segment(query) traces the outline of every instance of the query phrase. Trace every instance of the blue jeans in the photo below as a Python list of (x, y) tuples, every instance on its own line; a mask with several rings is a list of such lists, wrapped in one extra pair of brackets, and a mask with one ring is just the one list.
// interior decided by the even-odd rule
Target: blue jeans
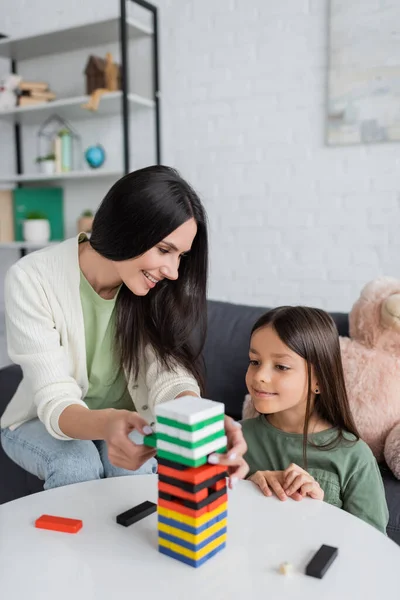
[[(108, 459), (107, 447), (105, 441), (73, 440), (59, 440), (51, 436), (39, 419), (34, 419), (20, 426), (13, 431), (7, 428), (1, 430), (1, 443), (6, 454), (21, 467), (44, 481), (44, 489), (49, 489), (80, 482), (103, 478), (143, 474), (157, 473), (157, 462), (153, 457), (135, 471), (131, 471), (113, 466)], [(128, 437), (136, 443), (141, 443), (143, 438), (135, 429)]]

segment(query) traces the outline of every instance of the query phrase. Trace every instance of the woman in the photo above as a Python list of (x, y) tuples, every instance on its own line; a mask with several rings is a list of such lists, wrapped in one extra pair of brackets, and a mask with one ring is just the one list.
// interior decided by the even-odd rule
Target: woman
[[(138, 442), (151, 431), (155, 404), (184, 395), (199, 395), (204, 391), (201, 373), (200, 354), (205, 336), (207, 261), (207, 232), (205, 212), (197, 195), (175, 170), (162, 166), (153, 166), (126, 175), (111, 188), (96, 213), (90, 241), (84, 234), (25, 257), (11, 267), (6, 277), (5, 298), (8, 349), (11, 360), (22, 367), (24, 378), (1, 419), (1, 439), (4, 450), (17, 464), (44, 480), (45, 489), (103, 477), (156, 472), (155, 451)], [(242, 457), (246, 447), (240, 428), (231, 419), (225, 419), (229, 450), (219, 461), (230, 467), (231, 484), (246, 475), (247, 466)], [(193, 346), (192, 333), (195, 328), (199, 333), (197, 346)]]

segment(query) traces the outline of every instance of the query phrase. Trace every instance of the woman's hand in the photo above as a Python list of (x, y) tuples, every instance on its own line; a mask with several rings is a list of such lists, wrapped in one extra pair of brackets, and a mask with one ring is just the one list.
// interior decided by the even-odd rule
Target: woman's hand
[(247, 445), (243, 436), (241, 425), (228, 416), (225, 416), (224, 425), (225, 423), (225, 431), (228, 442), (228, 450), (226, 454), (220, 454), (216, 453), (209, 455), (208, 462), (212, 464), (226, 465), (230, 476), (229, 479), (229, 487), (232, 489), (239, 479), (244, 479), (248, 472), (249, 468), (243, 457), (247, 450)]
[(324, 498), (324, 492), (316, 480), (307, 472), (296, 464), (292, 463), (283, 473), (283, 489), (287, 495), (293, 497), (293, 494), (299, 494), (301, 499), (308, 496), (314, 499), (323, 500)]
[(138, 413), (125, 410), (111, 410), (104, 427), (104, 439), (107, 444), (109, 460), (114, 466), (130, 470), (136, 470), (142, 466), (145, 462), (156, 455), (156, 450), (143, 445), (136, 444), (130, 440), (128, 436), (131, 431), (135, 429), (143, 435), (152, 433), (152, 429), (142, 417)]

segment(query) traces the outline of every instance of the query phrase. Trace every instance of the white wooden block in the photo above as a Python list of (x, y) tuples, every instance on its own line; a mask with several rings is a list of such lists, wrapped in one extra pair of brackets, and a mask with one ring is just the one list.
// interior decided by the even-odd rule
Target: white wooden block
[(220, 420), (210, 425), (193, 432), (187, 431), (160, 423), (156, 422), (155, 428), (157, 433), (163, 433), (172, 437), (190, 442), (197, 442), (203, 439), (224, 429), (224, 421)]
[(175, 444), (158, 439), (157, 442), (157, 449), (167, 451), (172, 453), (177, 454), (183, 457), (191, 459), (196, 459), (201, 458), (226, 446), (227, 444), (227, 440), (226, 435), (214, 441), (194, 449), (185, 448), (177, 444)]
[(167, 402), (156, 405), (155, 410), (156, 417), (160, 416), (178, 421), (187, 424), (192, 425), (213, 417), (220, 415), (224, 413), (224, 404), (210, 400), (192, 396), (185, 396)]

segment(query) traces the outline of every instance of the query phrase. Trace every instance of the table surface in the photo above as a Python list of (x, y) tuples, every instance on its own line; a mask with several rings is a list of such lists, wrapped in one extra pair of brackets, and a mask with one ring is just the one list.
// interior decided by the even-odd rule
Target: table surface
[[(258, 598), (341, 600), (359, 598), (374, 600), (384, 597), (397, 597), (399, 590), (400, 547), (372, 527), (343, 511), (322, 502), (306, 499), (299, 503), (264, 497), (251, 482), (241, 482), (229, 495), (227, 548), (196, 570), (159, 553), (157, 549), (157, 518), (154, 514), (127, 528), (116, 523), (115, 516), (145, 500), (157, 501), (157, 475), (113, 478), (82, 483), (38, 493), (0, 506), (0, 596), (9, 599), (50, 600), (116, 600), (127, 598), (138, 598), (164, 600), (185, 598), (211, 600)], [(339, 555), (321, 581), (304, 575), (305, 565), (322, 543), (339, 548)], [(76, 535), (37, 529), (33, 523), (42, 513), (83, 519), (83, 528)], [(293, 565), (292, 575), (286, 576), (279, 574), (279, 564), (287, 561)]]

